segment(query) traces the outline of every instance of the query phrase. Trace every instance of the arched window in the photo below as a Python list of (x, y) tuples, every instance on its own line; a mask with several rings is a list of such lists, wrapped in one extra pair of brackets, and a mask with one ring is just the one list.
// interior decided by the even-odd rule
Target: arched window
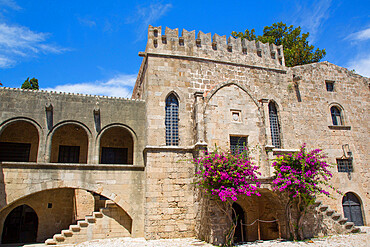
[(357, 196), (353, 193), (349, 192), (344, 195), (344, 196), (342, 200), (342, 204), (344, 213), (344, 217), (348, 219), (348, 221), (352, 222), (357, 226), (363, 226), (364, 224), (362, 214), (361, 203)]
[(166, 113), (165, 119), (166, 133), (166, 144), (167, 146), (178, 145), (179, 140), (178, 125), (179, 118), (178, 117), (178, 113), (179, 103), (177, 97), (172, 93), (167, 97), (166, 101), (166, 105), (165, 109)]
[(331, 110), (331, 114), (333, 125), (343, 125), (341, 110), (341, 109), (336, 106), (332, 106), (330, 110)]
[(276, 147), (276, 148), (280, 148), (281, 147), (280, 132), (280, 128), (279, 121), (278, 117), (277, 110), (276, 106), (274, 102), (270, 102), (268, 106), (269, 110), (270, 129), (271, 131), (272, 145)]

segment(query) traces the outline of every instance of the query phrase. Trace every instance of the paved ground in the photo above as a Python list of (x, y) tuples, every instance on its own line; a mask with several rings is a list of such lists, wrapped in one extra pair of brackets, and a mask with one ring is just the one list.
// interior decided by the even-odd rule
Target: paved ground
[[(267, 241), (248, 243), (237, 246), (239, 247), (250, 247), (254, 246), (261, 247), (295, 247), (299, 246), (316, 247), (345, 247), (349, 246), (358, 247), (370, 247), (370, 227), (362, 227), (363, 233), (343, 235), (337, 235), (297, 242), (285, 241), (281, 242), (275, 241)], [(191, 238), (177, 239), (146, 240), (143, 238), (117, 238), (115, 239), (103, 239), (90, 241), (75, 245), (61, 245), (64, 247), (111, 247), (190, 247), (194, 246), (205, 247), (211, 247), (212, 245), (196, 239)], [(46, 246), (43, 244), (38, 244), (36, 245), (23, 245), (27, 247)], [(18, 245), (10, 245), (13, 246), (20, 246)]]

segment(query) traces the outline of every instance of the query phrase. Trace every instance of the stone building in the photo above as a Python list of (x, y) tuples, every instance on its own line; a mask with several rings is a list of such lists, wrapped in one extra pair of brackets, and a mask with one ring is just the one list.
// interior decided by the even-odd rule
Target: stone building
[(327, 153), (329, 162), (339, 164), (333, 168), (333, 185), (344, 193), (317, 205), (317, 211), (306, 223), (319, 226), (306, 233), (307, 236), (357, 230), (353, 225), (367, 225), (370, 215), (369, 198), (368, 146), (369, 132), (369, 79), (327, 62), (314, 63), (291, 68), (285, 67), (284, 56), (282, 47), (223, 36), (183, 31), (180, 36), (177, 30), (149, 26), (146, 51), (138, 53), (143, 59), (131, 99), (6, 88), (0, 88), (0, 221), (1, 243), (46, 241), (47, 244), (76, 243), (91, 239), (127, 236), (153, 239), (162, 238), (199, 237), (214, 243), (221, 243), (228, 224), (212, 205), (213, 201), (204, 200), (194, 187), (194, 174), (197, 168), (190, 162), (201, 150), (212, 149), (215, 145), (224, 149), (232, 148), (242, 143), (254, 150), (253, 159), (260, 167), (262, 185), (260, 197), (240, 197), (234, 206), (246, 225), (251, 224), (257, 219), (267, 221), (238, 229), (237, 237), (248, 241), (286, 237), (283, 199), (271, 191), (269, 183), (272, 175), (271, 160), (277, 154), (295, 151), (305, 142), (309, 148), (321, 148)]

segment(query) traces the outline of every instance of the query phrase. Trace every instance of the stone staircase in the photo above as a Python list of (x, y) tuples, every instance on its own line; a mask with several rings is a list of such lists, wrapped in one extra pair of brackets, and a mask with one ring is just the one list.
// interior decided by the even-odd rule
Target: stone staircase
[(98, 212), (93, 212), (92, 215), (85, 216), (85, 219), (77, 221), (77, 224), (69, 226), (69, 229), (63, 230), (59, 234), (55, 234), (52, 239), (48, 239), (44, 242), (47, 245), (74, 244), (98, 238), (105, 238), (107, 237), (104, 231), (98, 232), (98, 234), (94, 233), (94, 227), (96, 228), (103, 229), (99, 223), (102, 222), (104, 217), (106, 217), (105, 212), (114, 210), (118, 207), (114, 202), (110, 201), (106, 201), (105, 208), (101, 208)]
[(334, 210), (331, 210), (330, 207), (322, 203), (322, 201), (316, 201), (314, 205), (314, 208), (315, 206), (317, 212), (321, 214), (327, 219), (334, 221), (335, 227), (337, 231), (337, 233), (343, 234), (344, 233), (360, 233), (361, 229), (360, 228), (355, 226), (353, 222), (348, 222), (347, 218), (342, 217), (342, 215), (338, 213)]

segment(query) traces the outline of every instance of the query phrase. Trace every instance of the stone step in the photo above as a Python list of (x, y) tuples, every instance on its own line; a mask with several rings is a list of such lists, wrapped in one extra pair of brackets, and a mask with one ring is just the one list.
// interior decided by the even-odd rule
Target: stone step
[(346, 218), (341, 218), (341, 220), (340, 218), (338, 222), (342, 225), (346, 223), (348, 219)]
[(87, 227), (88, 226), (88, 222), (85, 221), (85, 220), (81, 220), (77, 222), (77, 225), (81, 227)]
[(78, 225), (70, 225), (69, 228), (70, 231), (75, 232), (79, 232), (81, 229), (82, 228)]
[(328, 206), (326, 205), (320, 205), (319, 208), (320, 211), (323, 212), (327, 210), (328, 208)]
[(354, 227), (354, 223), (352, 222), (346, 222), (344, 225), (345, 228), (348, 229), (348, 230), (353, 228)]
[(96, 222), (96, 218), (93, 216), (85, 216), (85, 221), (87, 221), (89, 223), (95, 223)]
[(66, 237), (71, 237), (73, 234), (73, 232), (69, 230), (63, 230), (62, 229), (61, 234)]
[(338, 213), (334, 213), (331, 217), (332, 217), (332, 219), (336, 221), (340, 219), (341, 217), (342, 216)]
[(360, 233), (361, 231), (361, 229), (357, 227), (353, 227), (350, 232), (353, 233)]
[(100, 212), (93, 212), (93, 217), (98, 218), (102, 218), (103, 216), (104, 215)]
[(322, 203), (322, 201), (318, 201), (320, 200), (314, 202), (316, 203), (312, 204), (316, 207), (320, 206)]
[(112, 200), (107, 200), (105, 203), (105, 207), (112, 207), (116, 206), (115, 202), (111, 201)]
[(53, 239), (47, 239), (45, 242), (46, 245), (55, 245), (58, 243)]
[(62, 234), (55, 234), (53, 237), (53, 239), (57, 242), (62, 242), (66, 239), (65, 238)]
[(331, 216), (335, 213), (335, 210), (328, 209), (326, 212), (326, 215)]

